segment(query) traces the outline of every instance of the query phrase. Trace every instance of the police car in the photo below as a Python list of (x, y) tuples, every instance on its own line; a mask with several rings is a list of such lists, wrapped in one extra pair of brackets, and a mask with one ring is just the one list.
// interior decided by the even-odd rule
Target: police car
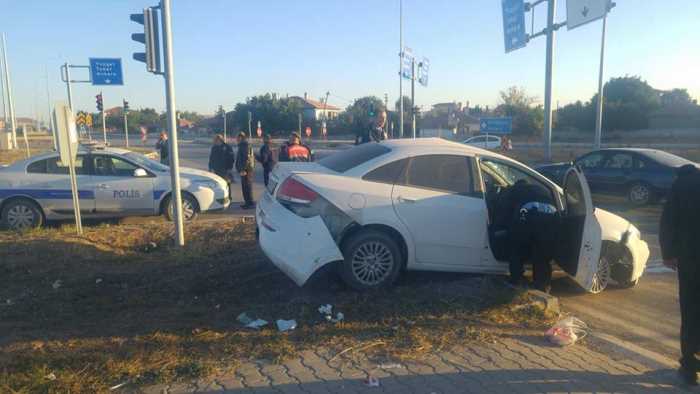
[[(81, 214), (86, 218), (108, 218), (128, 216), (154, 216), (163, 214), (168, 220), (172, 220), (171, 181), (169, 168), (140, 154), (123, 149), (80, 146), (76, 161), (76, 172)], [(61, 163), (58, 152), (51, 152), (13, 163), (9, 166), (0, 167), (0, 225), (5, 228), (21, 230), (26, 228), (39, 227), (48, 220), (73, 219), (72, 196), (68, 168)], [(214, 174), (190, 168), (180, 168), (184, 220), (194, 220), (199, 212), (226, 209), (230, 202), (227, 182)]]

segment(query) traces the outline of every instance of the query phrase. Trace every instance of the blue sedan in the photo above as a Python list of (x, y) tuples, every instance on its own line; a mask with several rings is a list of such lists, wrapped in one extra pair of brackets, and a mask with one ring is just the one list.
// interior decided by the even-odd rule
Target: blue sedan
[(659, 150), (635, 148), (616, 148), (592, 151), (578, 158), (572, 163), (562, 163), (538, 166), (536, 170), (555, 182), (561, 184), (563, 176), (572, 165), (577, 165), (583, 170), (593, 193), (622, 196), (626, 197), (628, 201), (636, 205), (645, 205), (663, 199), (669, 191), (674, 179), (678, 168), (686, 164), (698, 165), (681, 157)]

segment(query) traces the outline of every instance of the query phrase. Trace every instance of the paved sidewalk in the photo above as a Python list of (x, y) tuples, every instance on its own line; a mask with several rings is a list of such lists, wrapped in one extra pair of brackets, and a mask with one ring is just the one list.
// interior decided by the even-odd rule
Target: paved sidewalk
[[(477, 343), (456, 347), (451, 350), (428, 356), (417, 362), (377, 363), (362, 357), (351, 357), (349, 353), (339, 356), (324, 350), (306, 351), (300, 357), (281, 364), (272, 364), (265, 362), (251, 362), (211, 380), (193, 383), (148, 388), (145, 393), (399, 393), (403, 394), (412, 393), (526, 393), (592, 392), (599, 393), (658, 393), (689, 392), (679, 388), (675, 370), (654, 370), (627, 359), (619, 359), (594, 351), (582, 344), (564, 348), (550, 347), (542, 337), (525, 337), (503, 338), (492, 344)], [(366, 383), (369, 377), (377, 378), (379, 387), (371, 387)]]

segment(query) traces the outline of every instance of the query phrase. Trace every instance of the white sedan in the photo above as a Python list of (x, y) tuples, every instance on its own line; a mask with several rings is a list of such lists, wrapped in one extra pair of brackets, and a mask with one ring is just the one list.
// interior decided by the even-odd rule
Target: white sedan
[(501, 147), (502, 141), (501, 137), (494, 135), (480, 135), (469, 138), (461, 143), (469, 145), (480, 148), (491, 150), (499, 149)]
[(504, 274), (508, 272), (507, 253), (503, 241), (507, 233), (492, 223), (498, 212), (498, 195), (519, 181), (541, 186), (550, 195), (559, 217), (557, 228), (550, 229), (557, 235), (556, 262), (585, 290), (596, 293), (605, 289), (611, 280), (625, 287), (634, 286), (643, 273), (650, 252), (638, 229), (623, 218), (593, 207), (588, 186), (581, 172), (575, 168), (567, 175), (565, 191), (535, 171), (516, 161), (488, 151), (439, 139), (395, 140), (361, 145), (332, 155), (313, 163), (280, 163), (273, 171), (268, 189), (257, 206), (256, 216), (260, 246), (269, 259), (301, 287), (320, 267), (335, 263), (343, 279), (351, 287), (362, 290), (388, 286), (405, 270), (420, 270)]
[[(153, 216), (163, 214), (170, 220), (172, 216), (170, 172), (168, 167), (137, 153), (122, 149), (110, 148), (81, 147), (76, 158), (77, 181), (81, 215), (86, 218), (104, 218), (130, 216)], [(47, 220), (73, 219), (72, 195), (67, 167), (61, 164), (58, 153), (52, 152), (16, 162), (9, 166), (0, 168), (0, 222), (4, 228), (21, 229), (41, 226)], [(230, 203), (227, 183), (215, 174), (188, 168), (181, 168), (181, 182), (184, 220), (193, 220), (199, 212), (225, 209)]]

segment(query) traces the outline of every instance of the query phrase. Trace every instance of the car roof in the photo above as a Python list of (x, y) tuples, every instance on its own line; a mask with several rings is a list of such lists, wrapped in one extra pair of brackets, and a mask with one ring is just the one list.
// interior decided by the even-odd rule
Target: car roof
[(442, 154), (454, 153), (458, 151), (463, 154), (475, 156), (487, 156), (501, 159), (509, 161), (514, 161), (505, 156), (474, 146), (446, 140), (441, 138), (418, 138), (414, 139), (395, 139), (382, 141), (381, 143), (394, 151), (411, 156), (425, 154)]

